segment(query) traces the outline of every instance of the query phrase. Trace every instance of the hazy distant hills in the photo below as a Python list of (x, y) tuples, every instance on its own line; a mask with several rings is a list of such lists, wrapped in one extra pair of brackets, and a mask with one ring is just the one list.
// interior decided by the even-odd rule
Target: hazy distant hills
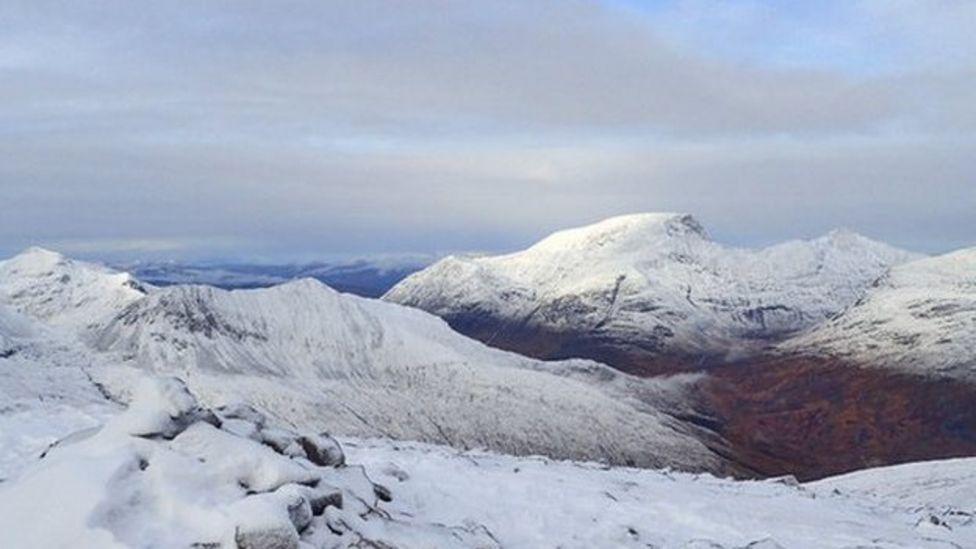
[(434, 262), (437, 256), (415, 254), (353, 259), (341, 261), (286, 264), (234, 263), (199, 263), (174, 261), (118, 263), (113, 265), (117, 269), (128, 272), (144, 282), (158, 286), (168, 286), (180, 284), (202, 284), (227, 289), (263, 288), (302, 278), (314, 278), (339, 291), (367, 297), (379, 297), (404, 278)]

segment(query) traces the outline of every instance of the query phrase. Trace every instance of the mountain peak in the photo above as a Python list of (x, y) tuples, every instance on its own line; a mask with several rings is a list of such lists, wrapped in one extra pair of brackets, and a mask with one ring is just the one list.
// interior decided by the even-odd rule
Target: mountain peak
[(612, 217), (586, 226), (555, 232), (529, 249), (536, 252), (578, 252), (603, 248), (622, 249), (638, 249), (674, 239), (708, 240), (708, 235), (704, 228), (692, 215), (683, 213), (640, 213)]
[(20, 271), (26, 271), (35, 272), (49, 270), (60, 264), (62, 264), (68, 260), (60, 253), (41, 247), (34, 246), (26, 249), (17, 255), (9, 259), (3, 263)]

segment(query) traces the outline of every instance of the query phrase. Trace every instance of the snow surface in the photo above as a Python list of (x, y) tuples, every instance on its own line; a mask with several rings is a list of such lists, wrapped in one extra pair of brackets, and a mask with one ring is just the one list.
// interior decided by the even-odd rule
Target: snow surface
[[(442, 320), (417, 309), (341, 294), (315, 281), (302, 280), (267, 289), (227, 291), (205, 286), (178, 286), (161, 289), (130, 305), (93, 336), (93, 345), (113, 361), (148, 371), (181, 376), (206, 403), (217, 405), (242, 398), (295, 427), (362, 436), (378, 436), (443, 443), (462, 448), (486, 448), (515, 454), (538, 453), (561, 457), (650, 466), (672, 466), (692, 470), (728, 470), (726, 463), (692, 435), (690, 427), (659, 411), (668, 401), (678, 401), (683, 380), (640, 380), (589, 361), (546, 363), (490, 348), (453, 332)], [(93, 374), (109, 388), (131, 386), (128, 371), (105, 367)]]
[(116, 412), (117, 407), (106, 399), (86, 374), (84, 367), (92, 363), (91, 353), (81, 344), (57, 333), (0, 304), (0, 449), (0, 480), (13, 476), (23, 467), (28, 456), (32, 457), (59, 438), (75, 431), (96, 425), (106, 417)]
[(834, 355), (863, 365), (892, 368), (910, 373), (951, 377), (976, 382), (976, 248), (971, 248), (898, 266), (871, 288), (865, 297), (842, 314), (782, 346), (785, 351)]
[[(789, 479), (765, 481), (734, 481), (703, 475), (622, 468), (608, 468), (593, 464), (555, 461), (543, 458), (520, 458), (473, 452), (459, 453), (443, 447), (364, 440), (348, 440), (344, 443), (350, 460), (364, 464), (371, 477), (391, 487), (394, 498), (388, 509), (394, 517), (422, 516), (439, 522), (483, 524), (505, 547), (688, 547), (883, 548), (976, 547), (976, 474), (976, 459), (913, 464), (908, 475), (903, 467), (875, 469), (810, 485), (798, 485)], [(923, 491), (937, 483), (952, 489), (930, 489), (912, 505), (904, 504), (914, 489)], [(935, 526), (930, 518), (953, 521), (950, 525)]]
[[(256, 440), (227, 432), (202, 420), (180, 423), (189, 414), (208, 415), (220, 423), (213, 413), (199, 408), (184, 386), (176, 380), (143, 379), (137, 392), (138, 399), (128, 411), (112, 418), (100, 428), (60, 442), (17, 477), (0, 485), (0, 546), (21, 549), (65, 547), (97, 548), (202, 547), (238, 547), (242, 549), (297, 549), (302, 542), (304, 547), (495, 547), (483, 531), (461, 525), (452, 528), (415, 518), (408, 521), (391, 520), (379, 507), (379, 490), (360, 467), (320, 467), (301, 455), (285, 456)], [(160, 432), (145, 432), (146, 418), (170, 418)]]
[(493, 257), (451, 256), (404, 280), (383, 297), (389, 301), (418, 307), (443, 317), (468, 314), (542, 327), (555, 332), (609, 334), (622, 341), (654, 340), (665, 351), (735, 356), (752, 348), (750, 341), (782, 337), (825, 320), (860, 299), (866, 288), (893, 265), (921, 257), (840, 229), (810, 241), (793, 241), (758, 250), (725, 247), (711, 240), (700, 223), (688, 214), (653, 213), (615, 217), (589, 226), (557, 232), (524, 251)]

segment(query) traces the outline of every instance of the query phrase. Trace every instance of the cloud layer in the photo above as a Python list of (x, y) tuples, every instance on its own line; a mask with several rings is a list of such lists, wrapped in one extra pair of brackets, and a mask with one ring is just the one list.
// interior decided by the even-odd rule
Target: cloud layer
[(509, 248), (527, 243), (546, 231), (618, 213), (643, 210), (685, 210), (698, 214), (720, 239), (746, 244), (809, 236), (839, 224), (908, 246), (930, 250), (976, 244), (975, 109), (976, 62), (963, 53), (976, 47), (974, 3), (953, 0), (824, 2), (817, 11), (776, 2), (693, 0), (674, 2), (327, 2), (85, 3), (8, 1), (0, 4), (0, 172), (0, 253), (36, 243), (60, 243), (92, 254), (299, 257), (319, 254)]

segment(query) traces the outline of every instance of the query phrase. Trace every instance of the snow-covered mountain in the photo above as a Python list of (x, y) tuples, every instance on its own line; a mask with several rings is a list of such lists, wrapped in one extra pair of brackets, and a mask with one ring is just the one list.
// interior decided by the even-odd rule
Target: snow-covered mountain
[[(114, 360), (147, 371), (180, 375), (208, 404), (243, 399), (296, 426), (340, 433), (440, 442), (463, 448), (484, 447), (515, 454), (540, 453), (552, 456), (699, 470), (728, 470), (727, 464), (698, 441), (685, 425), (658, 410), (669, 398), (679, 400), (680, 381), (639, 380), (590, 361), (547, 363), (496, 350), (453, 332), (441, 319), (415, 309), (339, 293), (314, 280), (302, 280), (266, 289), (228, 291), (206, 286), (176, 286), (160, 289), (129, 305), (90, 338), (93, 346)], [(96, 376), (111, 388), (115, 383), (111, 369)]]
[(895, 369), (902, 372), (970, 381), (976, 381), (976, 247), (913, 262), (893, 268), (888, 275), (878, 280), (862, 299), (842, 314), (783, 345), (784, 350), (807, 354), (833, 356), (858, 365)]
[(690, 215), (653, 213), (616, 217), (585, 227), (558, 232), (521, 252), (495, 257), (449, 257), (404, 280), (384, 296), (384, 300), (414, 306), (443, 317), (459, 331), (491, 344), (544, 358), (589, 357), (640, 373), (671, 370), (676, 359), (680, 370), (706, 360), (737, 358), (776, 340), (826, 320), (857, 301), (868, 287), (892, 266), (920, 257), (844, 230), (809, 241), (793, 241), (758, 250), (725, 247), (709, 239), (704, 227)]
[(16, 256), (0, 263), (0, 303), (5, 303), (28, 316), (53, 325), (63, 326), (75, 331), (94, 327), (130, 303), (146, 295), (150, 288), (133, 278), (130, 274), (116, 271), (100, 265), (73, 260), (51, 251), (40, 248), (31, 248)]

